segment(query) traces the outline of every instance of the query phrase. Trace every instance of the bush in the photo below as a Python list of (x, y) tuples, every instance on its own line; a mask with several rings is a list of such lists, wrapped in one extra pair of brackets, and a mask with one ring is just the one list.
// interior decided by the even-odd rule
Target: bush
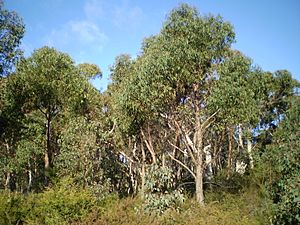
[(27, 224), (34, 225), (47, 224), (45, 225), (59, 224), (63, 225), (65, 224), (69, 224), (73, 221), (79, 221), (87, 215), (92, 209), (96, 204), (95, 198), (92, 195), (88, 190), (78, 188), (74, 186), (71, 180), (65, 179), (58, 183), (54, 188), (46, 190), (45, 192), (38, 194), (33, 194), (28, 197), (27, 202), (32, 203), (33, 207), (31, 212), (26, 216), (25, 220)]
[(262, 155), (260, 161), (259, 169), (268, 174), (261, 174), (263, 180), (264, 179), (269, 192), (270, 198), (273, 202), (274, 214), (272, 218), (272, 224), (300, 224), (300, 165), (299, 161), (300, 153), (300, 141), (299, 137), (300, 133), (300, 97), (296, 96), (290, 103), (290, 107), (279, 127), (273, 135), (272, 143), (268, 145), (265, 151)]
[(148, 213), (153, 213), (160, 214), (164, 213), (168, 209), (179, 209), (180, 204), (184, 202), (184, 196), (181, 189), (177, 189), (174, 185), (174, 175), (170, 169), (166, 167), (161, 167), (157, 165), (152, 165), (154, 166), (149, 167), (145, 179), (145, 191), (146, 189), (145, 197), (145, 201), (143, 205), (143, 210)]
[(300, 175), (299, 173), (295, 176), (291, 176), (287, 179), (283, 180), (279, 180), (281, 181), (272, 187), (271, 191), (274, 197), (273, 198), (275, 201), (274, 207), (274, 211), (273, 224), (300, 224)]
[(24, 220), (24, 218), (31, 206), (28, 204), (26, 204), (26, 198), (22, 194), (7, 192), (9, 191), (1, 191), (0, 194), (0, 224), (6, 225), (21, 224)]
[(94, 211), (82, 221), (74, 224), (79, 225), (150, 225), (192, 225), (196, 224), (219, 225), (250, 225), (269, 224), (268, 217), (269, 213), (268, 206), (265, 206), (261, 198), (256, 191), (246, 192), (239, 195), (226, 193), (223, 193), (223, 197), (217, 202), (218, 196), (214, 196), (214, 193), (207, 194), (208, 199), (214, 199), (217, 201), (208, 202), (204, 208), (193, 199), (187, 199), (182, 205), (181, 203), (180, 211), (170, 209), (159, 215), (152, 213), (137, 213), (135, 209), (143, 204), (138, 198), (115, 199), (113, 202), (109, 201), (107, 205), (96, 211)]

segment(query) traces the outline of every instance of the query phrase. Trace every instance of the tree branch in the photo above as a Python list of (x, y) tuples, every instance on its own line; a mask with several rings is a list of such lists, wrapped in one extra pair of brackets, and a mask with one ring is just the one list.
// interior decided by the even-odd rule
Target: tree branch
[(186, 152), (185, 152), (180, 148), (177, 146), (173, 144), (168, 140), (168, 143), (173, 147), (180, 151), (181, 153), (186, 154), (188, 153)]
[(190, 156), (192, 160), (195, 165), (197, 164), (197, 162), (194, 156), (193, 151), (196, 153), (197, 153), (197, 150), (194, 145), (188, 134), (180, 127), (177, 121), (175, 121), (175, 123), (178, 128), (182, 134), (183, 136), (184, 134), (184, 139), (187, 141), (184, 141), (185, 145), (186, 145)]
[(115, 128), (115, 124), (116, 125), (114, 121), (113, 123), (113, 127), (112, 128), (108, 133), (108, 134), (112, 134)]
[(194, 178), (195, 180), (196, 178), (196, 176), (192, 170), (182, 162), (174, 157), (169, 153), (168, 154), (171, 158), (173, 160), (179, 164), (187, 170)]
[(214, 118), (213, 117), (220, 111), (219, 108), (216, 112), (211, 115), (203, 122), (201, 126), (201, 130), (205, 131), (211, 124), (210, 120)]

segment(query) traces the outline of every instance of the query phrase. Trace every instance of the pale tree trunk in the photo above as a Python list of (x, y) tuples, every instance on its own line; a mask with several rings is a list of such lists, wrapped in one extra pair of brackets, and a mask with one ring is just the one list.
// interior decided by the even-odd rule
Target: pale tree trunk
[(233, 152), (232, 146), (233, 148), (232, 143), (233, 131), (231, 127), (229, 127), (228, 130), (228, 153), (227, 168), (227, 179), (229, 179), (231, 175), (232, 163), (232, 150)]
[[(11, 174), (9, 170), (6, 174), (5, 189), (5, 190), (9, 190), (10, 189), (9, 184), (10, 186), (10, 182)], [(8, 143), (4, 144), (6, 145), (7, 154), (10, 155), (10, 148)]]
[(28, 184), (27, 191), (29, 192), (31, 190), (32, 184), (32, 172), (30, 163), (28, 163)]
[(162, 167), (165, 167), (165, 153), (163, 151), (162, 156)]
[(11, 173), (9, 172), (7, 172), (6, 177), (5, 186), (5, 190), (9, 190), (11, 188), (9, 188)]
[[(125, 152), (121, 151), (119, 153), (124, 157), (125, 161), (128, 161), (129, 172), (130, 184), (127, 190), (128, 195), (129, 194), (131, 193), (135, 196), (138, 192), (138, 182), (135, 176), (137, 174), (141, 175), (142, 173), (142, 169), (139, 168), (140, 164), (138, 164), (139, 159), (137, 159), (136, 154), (137, 147), (136, 141), (133, 146), (132, 153), (132, 157), (129, 157)], [(136, 161), (133, 160), (135, 159)], [(135, 166), (138, 165), (137, 167)], [(130, 143), (129, 145), (131, 145)], [(131, 141), (130, 142), (131, 144)]]
[[(130, 163), (129, 168), (130, 166), (130, 178), (132, 186), (132, 192), (134, 195), (138, 193), (138, 180), (136, 176), (134, 175), (138, 174), (139, 170), (138, 166), (135, 165), (139, 165), (133, 160), (137, 160), (138, 162), (138, 158), (136, 156), (137, 147), (137, 143), (138, 142), (134, 141), (132, 151), (132, 158), (129, 157), (124, 154), (128, 159)], [(130, 143), (131, 143), (131, 138), (130, 141), (129, 139)]]
[(242, 148), (243, 149), (244, 148), (243, 143), (243, 132), (241, 124), (239, 124), (238, 127), (238, 146)]
[(156, 156), (153, 145), (152, 140), (152, 138), (150, 132), (150, 128), (148, 124), (147, 129), (147, 131), (146, 136), (142, 128), (141, 132), (142, 138), (144, 142), (145, 143), (147, 148), (150, 153), (152, 159), (152, 163), (155, 164), (156, 164), (157, 161)]
[(195, 181), (196, 189), (196, 200), (199, 204), (204, 205), (204, 198), (203, 181), (203, 166), (201, 164), (197, 164), (199, 165), (196, 165), (196, 177)]
[(50, 149), (51, 141), (50, 137), (51, 127), (51, 123), (50, 114), (47, 118), (46, 131), (46, 146), (44, 154), (44, 165), (45, 173), (44, 182), (45, 186), (48, 186), (49, 182), (49, 178), (50, 160)]
[(208, 182), (210, 182), (213, 176), (212, 163), (212, 155), (210, 150), (209, 150), (211, 147), (211, 145), (209, 145), (204, 148), (205, 158), (205, 162), (207, 170), (207, 176)]
[(254, 166), (254, 163), (252, 151), (252, 143), (250, 139), (248, 137), (247, 142), (247, 150), (249, 157), (250, 163), (249, 161), (250, 167), (252, 170)]
[[(193, 129), (187, 131), (184, 126), (182, 126), (175, 120), (174, 122), (177, 128), (180, 132), (182, 136), (182, 140), (186, 147), (186, 151), (175, 145), (169, 142), (174, 148), (180, 152), (185, 155), (189, 155), (190, 158), (193, 165), (192, 169), (186, 164), (178, 159), (174, 157), (174, 155), (169, 154), (170, 157), (188, 171), (193, 177), (195, 181), (196, 196), (196, 200), (200, 205), (204, 206), (204, 196), (203, 177), (205, 169), (204, 161), (204, 152), (211, 146), (209, 145), (204, 148), (203, 142), (205, 132), (211, 124), (211, 120), (212, 121), (217, 112), (214, 113), (204, 120), (203, 122), (201, 121), (200, 110), (196, 103), (195, 106), (195, 121)], [(194, 130), (193, 139), (190, 138), (191, 130)]]
[(145, 151), (143, 146), (143, 142), (141, 145), (142, 155), (142, 161), (141, 176), (141, 198), (144, 199), (145, 193), (145, 168), (146, 158)]
[(136, 192), (136, 181), (134, 177), (133, 166), (133, 164), (131, 160), (129, 162), (129, 172), (131, 187), (128, 188), (128, 194), (130, 194), (130, 189), (132, 189), (132, 192), (135, 196)]
[(196, 189), (196, 200), (200, 205), (204, 205), (204, 197), (203, 178), (204, 171), (203, 158), (204, 153), (203, 144), (203, 133), (201, 125), (201, 123), (198, 110), (197, 109), (196, 119), (194, 139), (193, 138), (194, 146), (194, 152), (196, 157), (194, 157), (196, 160), (195, 166), (196, 171), (195, 175), (196, 175), (195, 181)]

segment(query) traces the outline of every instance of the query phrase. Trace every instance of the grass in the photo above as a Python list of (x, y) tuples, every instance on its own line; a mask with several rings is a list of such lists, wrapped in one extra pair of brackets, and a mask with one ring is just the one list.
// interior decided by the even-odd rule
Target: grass
[(80, 222), (74, 223), (74, 225), (142, 225), (150, 224), (153, 225), (172, 225), (176, 224), (181, 225), (200, 225), (204, 224), (209, 225), (250, 225), (269, 224), (269, 207), (255, 191), (249, 191), (239, 194), (217, 193), (207, 193), (206, 197), (208, 202), (205, 207), (201, 207), (193, 199), (189, 199), (181, 206), (179, 211), (171, 210), (160, 216), (148, 214), (141, 212), (137, 212), (137, 209), (141, 203), (141, 201), (135, 198), (116, 199), (115, 202), (107, 207), (101, 207), (93, 212), (84, 220)]
[(15, 224), (38, 225), (47, 224), (96, 225), (198, 225), (249, 225), (270, 224), (269, 220), (271, 213), (270, 204), (260, 193), (259, 188), (249, 188), (244, 191), (234, 193), (230, 193), (223, 191), (207, 191), (205, 195), (206, 199), (206, 203), (205, 207), (200, 206), (193, 198), (189, 198), (181, 205), (178, 206), (179, 210), (168, 210), (160, 216), (154, 214), (145, 213), (141, 210), (142, 202), (139, 198), (133, 198), (129, 197), (120, 199), (117, 195), (108, 195), (99, 202), (84, 189), (73, 188), (67, 183), (42, 192), (44, 193), (24, 195), (4, 192), (0, 192), (0, 225)]

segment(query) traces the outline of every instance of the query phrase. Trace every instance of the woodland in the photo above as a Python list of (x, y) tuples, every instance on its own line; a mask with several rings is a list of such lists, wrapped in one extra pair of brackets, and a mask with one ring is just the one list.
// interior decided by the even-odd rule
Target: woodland
[(69, 55), (47, 46), (37, 49), (28, 57), (24, 56), (20, 45), (25, 32), (25, 25), (17, 13), (5, 9), (2, 1), (0, 10), (0, 224), (6, 225), (15, 224), (75, 224), (270, 224), (300, 224), (300, 110), (299, 83), (288, 70), (266, 71), (254, 64), (251, 59), (232, 47), (236, 39), (233, 25), (223, 20), (221, 16), (201, 15), (196, 8), (183, 3), (169, 12), (158, 34), (145, 38), (141, 46), (139, 55), (135, 57), (126, 54), (118, 55), (110, 69), (110, 83), (105, 91), (100, 92), (89, 82), (95, 78), (101, 78), (102, 72), (98, 66), (90, 63), (76, 64)]

